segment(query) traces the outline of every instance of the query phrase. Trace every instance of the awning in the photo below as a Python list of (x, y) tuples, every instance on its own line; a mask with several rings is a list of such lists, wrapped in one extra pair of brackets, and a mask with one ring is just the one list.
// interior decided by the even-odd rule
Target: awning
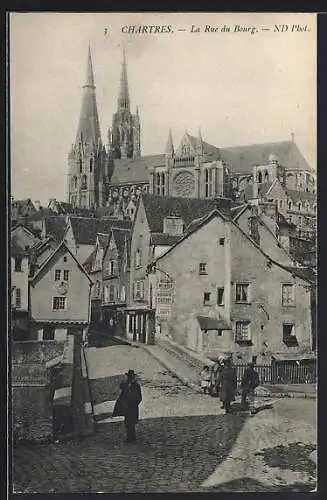
[(315, 353), (311, 352), (306, 352), (308, 353), (281, 353), (273, 354), (272, 356), (273, 360), (278, 361), (294, 361), (309, 360), (314, 359), (316, 358)]
[(197, 316), (197, 319), (199, 323), (201, 330), (230, 330), (232, 329), (230, 325), (224, 320), (220, 318), (209, 317), (205, 316)]

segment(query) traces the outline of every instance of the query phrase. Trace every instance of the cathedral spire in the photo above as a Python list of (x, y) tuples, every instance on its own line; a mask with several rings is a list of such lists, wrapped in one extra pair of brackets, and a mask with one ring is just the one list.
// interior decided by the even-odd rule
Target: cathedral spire
[(130, 108), (129, 93), (128, 87), (127, 70), (126, 57), (125, 53), (125, 49), (123, 47), (123, 58), (120, 83), (120, 88), (118, 100), (118, 110), (128, 110), (128, 112)]
[(96, 98), (93, 69), (91, 51), (89, 44), (88, 49), (86, 80), (85, 84), (83, 86), (83, 94), (81, 110), (77, 133), (76, 139), (76, 143), (83, 142), (93, 143), (97, 146), (101, 138), (100, 130)]
[(169, 128), (168, 138), (165, 151), (165, 155), (168, 157), (172, 157), (174, 154), (174, 149), (172, 135), (171, 128)]

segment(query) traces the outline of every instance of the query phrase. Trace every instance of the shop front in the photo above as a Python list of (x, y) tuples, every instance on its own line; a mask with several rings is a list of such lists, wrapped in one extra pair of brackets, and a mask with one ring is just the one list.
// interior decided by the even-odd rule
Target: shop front
[(155, 319), (155, 310), (151, 309), (143, 308), (141, 309), (130, 309), (126, 310), (126, 335), (129, 340), (136, 342), (150, 344), (154, 343)]

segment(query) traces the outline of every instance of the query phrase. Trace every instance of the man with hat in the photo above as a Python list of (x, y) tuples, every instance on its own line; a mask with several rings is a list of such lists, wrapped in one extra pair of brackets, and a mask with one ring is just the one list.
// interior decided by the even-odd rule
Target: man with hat
[(130, 369), (125, 375), (126, 379), (122, 381), (120, 385), (121, 393), (116, 402), (112, 416), (125, 416), (126, 442), (136, 442), (135, 426), (139, 419), (139, 405), (142, 400), (141, 388), (136, 379), (135, 371)]

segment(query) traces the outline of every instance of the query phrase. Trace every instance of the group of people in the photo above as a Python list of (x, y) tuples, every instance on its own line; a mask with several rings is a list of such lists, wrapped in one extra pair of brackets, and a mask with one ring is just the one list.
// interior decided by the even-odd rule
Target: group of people
[[(217, 360), (212, 367), (206, 366), (205, 365), (201, 373), (201, 387), (204, 393), (207, 394), (218, 397), (222, 403), (222, 407), (228, 414), (231, 410), (231, 402), (235, 400), (237, 389), (237, 375), (236, 368), (233, 366), (231, 358), (228, 358), (223, 360)], [(259, 377), (254, 364), (250, 362), (243, 375), (241, 383), (242, 399), (242, 409), (250, 409), (251, 413), (254, 413), (254, 393), (255, 389), (259, 384)]]

